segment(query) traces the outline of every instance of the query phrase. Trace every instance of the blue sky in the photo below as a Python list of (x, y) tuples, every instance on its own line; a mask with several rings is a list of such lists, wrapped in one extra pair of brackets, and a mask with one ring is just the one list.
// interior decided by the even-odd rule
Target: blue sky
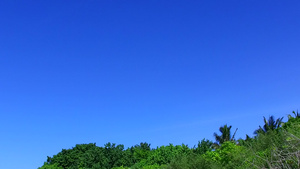
[(285, 116), (295, 110), (299, 109), (300, 78), (300, 1), (280, 1), (276, 0), (254, 1), (231, 0), (227, 1), (180, 1), (176, 0), (126, 1), (81, 1), (77, 0), (59, 1), (19, 1), (1, 0), (0, 5), (0, 127), (1, 134), (0, 145), (0, 168), (11, 169), (30, 169), (40, 167), (47, 157), (58, 153), (63, 148), (69, 148), (82, 143), (96, 143), (101, 146), (108, 142), (123, 144), (127, 147), (144, 142), (151, 143), (152, 147), (164, 145), (184, 143), (192, 146), (205, 137), (213, 141), (213, 135), (221, 125), (228, 124), (238, 129), (237, 136), (244, 138), (246, 134), (250, 134), (262, 124), (262, 117), (272, 115), (279, 117)]

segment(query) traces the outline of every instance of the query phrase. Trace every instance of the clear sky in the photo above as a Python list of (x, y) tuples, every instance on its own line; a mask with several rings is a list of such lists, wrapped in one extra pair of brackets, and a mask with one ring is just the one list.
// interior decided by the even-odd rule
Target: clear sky
[(101, 146), (108, 142), (123, 144), (127, 147), (144, 142), (151, 143), (152, 148), (170, 143), (194, 145), (203, 138), (213, 140), (213, 135), (221, 125), (228, 124), (238, 129), (237, 136), (244, 138), (246, 134), (252, 135), (254, 130), (263, 123), (263, 116), (275, 115), (276, 118), (284, 116), (300, 108), (300, 0), (226, 0), (189, 1), (167, 0), (79, 0), (46, 0), (38, 1), (30, 0), (24, 1), (0, 0), (0, 168), (5, 169), (32, 169), (41, 166), (47, 157), (58, 153), (63, 148), (67, 149), (82, 143), (96, 143)]

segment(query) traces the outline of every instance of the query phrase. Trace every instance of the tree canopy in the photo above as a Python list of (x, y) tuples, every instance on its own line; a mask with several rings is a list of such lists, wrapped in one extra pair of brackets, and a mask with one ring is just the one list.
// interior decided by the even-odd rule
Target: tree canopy
[(200, 140), (197, 145), (190, 147), (184, 144), (180, 145), (175, 145), (171, 144), (154, 148), (151, 148), (151, 144), (144, 142), (125, 149), (123, 144), (108, 143), (103, 146), (97, 146), (96, 143), (82, 144), (78, 144), (74, 147), (70, 149), (62, 149), (62, 151), (52, 157), (48, 157), (45, 163), (38, 169), (136, 169), (140, 168), (145, 169), (193, 169), (226, 168), (224, 169), (243, 168), (300, 168), (300, 122), (299, 113), (293, 112), (293, 115), (288, 115), (288, 122), (282, 123), (283, 118), (279, 118), (275, 120), (274, 116), (270, 116), (268, 120), (264, 117), (264, 125), (255, 131), (256, 135), (252, 138), (247, 134), (245, 139), (234, 140), (234, 136), (237, 130), (237, 128), (232, 136), (231, 132), (232, 126), (226, 124), (219, 128), (220, 134), (214, 133), (216, 147), (212, 141), (205, 139)]

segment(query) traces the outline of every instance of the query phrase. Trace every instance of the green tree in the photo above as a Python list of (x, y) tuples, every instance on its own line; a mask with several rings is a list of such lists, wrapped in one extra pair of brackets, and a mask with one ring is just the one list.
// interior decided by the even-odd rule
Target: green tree
[(219, 130), (221, 133), (221, 135), (219, 135), (216, 133), (214, 133), (214, 136), (216, 141), (215, 145), (217, 146), (227, 141), (234, 141), (234, 137), (237, 130), (237, 128), (234, 134), (233, 135), (232, 137), (231, 134), (231, 130), (232, 126), (227, 126), (227, 124), (225, 125), (224, 126), (219, 128)]
[(238, 141), (238, 145), (244, 146), (248, 146), (249, 145), (253, 142), (254, 138), (252, 138), (248, 135), (246, 133), (246, 137), (244, 141), (244, 139), (239, 139)]
[(213, 147), (213, 143), (212, 141), (203, 139), (202, 141), (201, 139), (201, 143), (199, 140), (196, 148), (194, 145), (194, 149), (193, 152), (197, 154), (201, 154), (200, 155), (204, 154), (208, 151), (212, 151)]
[(263, 127), (259, 126), (259, 129), (255, 130), (254, 134), (256, 134), (256, 135), (260, 133), (267, 133), (268, 131), (272, 131), (280, 127), (282, 124), (283, 117), (281, 118), (279, 118), (275, 120), (275, 117), (274, 116), (270, 116), (268, 120), (264, 117), (263, 116), (264, 120), (264, 124)]
[(185, 155), (190, 154), (192, 150), (186, 145), (182, 144), (183, 145), (178, 145), (174, 146), (173, 144), (168, 144), (170, 145), (158, 147), (155, 149), (153, 151), (147, 160), (147, 163), (150, 164), (155, 164), (162, 165), (170, 163), (171, 161), (179, 155)]
[(39, 169), (63, 169), (61, 166), (60, 168), (56, 162), (56, 164), (52, 164), (52, 165), (47, 163), (46, 161), (43, 166), (38, 168)]
[(119, 145), (114, 144), (116, 143), (112, 143), (108, 142), (104, 147), (104, 154), (105, 156), (108, 160), (108, 164), (107, 168), (111, 168), (115, 167), (122, 166), (124, 162), (123, 158), (124, 152), (123, 154), (124, 147), (125, 146), (121, 144)]
[(133, 146), (135, 147), (131, 147), (131, 151), (133, 154), (134, 163), (136, 163), (144, 159), (145, 160), (147, 159), (151, 152), (151, 147), (150, 147), (151, 145), (145, 142), (142, 142), (138, 145)]
[(288, 119), (295, 118), (300, 118), (300, 114), (299, 114), (297, 109), (297, 114), (294, 110), (292, 113), (294, 114), (294, 118), (292, 115), (288, 115)]

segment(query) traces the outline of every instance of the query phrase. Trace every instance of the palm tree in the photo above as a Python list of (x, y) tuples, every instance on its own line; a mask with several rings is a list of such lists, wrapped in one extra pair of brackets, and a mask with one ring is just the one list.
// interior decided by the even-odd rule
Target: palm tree
[(216, 143), (214, 144), (219, 145), (227, 141), (233, 141), (234, 139), (235, 134), (237, 130), (237, 128), (233, 136), (231, 138), (231, 131), (230, 131), (232, 127), (233, 126), (227, 126), (227, 124), (225, 125), (224, 126), (219, 128), (219, 130), (221, 133), (221, 135), (219, 135), (216, 133), (214, 133), (214, 135), (216, 142)]
[(254, 134), (258, 135), (256, 134), (260, 133), (267, 133), (268, 131), (272, 131), (280, 127), (283, 122), (282, 123), (283, 117), (281, 118), (279, 118), (275, 120), (275, 117), (274, 116), (270, 116), (268, 120), (264, 117), (263, 116), (264, 120), (264, 124), (265, 123), (263, 127), (259, 126), (259, 129), (255, 130)]
[(240, 138), (238, 141), (238, 145), (249, 145), (249, 143), (251, 143), (253, 139), (254, 138), (252, 138), (248, 135), (246, 133), (246, 139), (245, 140)]
[(289, 120), (290, 119), (295, 118), (300, 118), (300, 114), (299, 114), (297, 109), (297, 114), (294, 110), (292, 113), (293, 113), (295, 117), (292, 117), (292, 115), (288, 115)]

